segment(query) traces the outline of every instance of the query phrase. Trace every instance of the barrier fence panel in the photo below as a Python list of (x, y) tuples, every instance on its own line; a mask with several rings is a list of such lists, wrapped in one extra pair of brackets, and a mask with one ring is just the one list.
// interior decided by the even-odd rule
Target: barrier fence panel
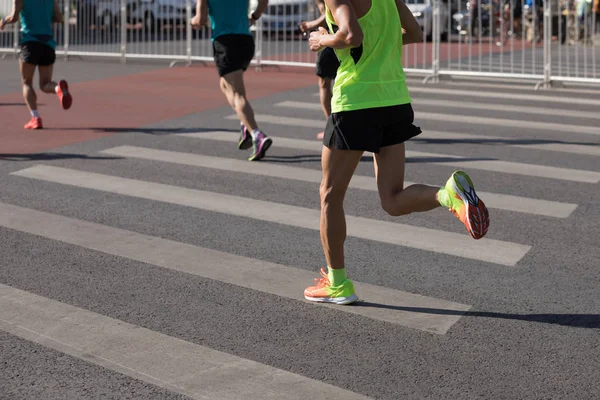
[(444, 8), (442, 0), (406, 0), (405, 4), (414, 15), (423, 32), (424, 40), (422, 43), (414, 44), (403, 46), (403, 51), (402, 61), (405, 71), (409, 72), (430, 74), (434, 74), (434, 64), (437, 65), (437, 60), (436, 55), (439, 48), (439, 24), (434, 23), (444, 15)]
[(122, 0), (76, 0), (68, 3), (69, 7), (69, 20), (68, 41), (66, 45), (66, 55), (118, 57), (122, 55), (121, 40), (123, 23), (122, 18)]
[[(185, 60), (189, 59), (188, 52), (189, 39), (187, 25), (189, 25), (192, 4), (196, 4), (191, 0), (138, 0), (127, 4), (128, 26), (127, 33), (127, 58), (179, 59)], [(195, 6), (193, 12), (195, 13)]]
[[(320, 14), (314, 0), (297, 0), (293, 1), (277, 0), (271, 0), (260, 19), (252, 28), (257, 41), (261, 43), (260, 61), (262, 65), (314, 66), (316, 59), (316, 54), (310, 51), (308, 45), (308, 32), (303, 34), (300, 28), (301, 22), (311, 22), (318, 18)], [(253, 0), (250, 3), (250, 12), (255, 9), (257, 1)]]
[(534, 0), (530, 2), (526, 0), (449, 0), (449, 12), (443, 22), (440, 58), (440, 74), (544, 79), (544, 39), (542, 30), (543, 22), (543, 4), (541, 0)]
[(569, 1), (561, 1), (559, 30), (561, 39), (551, 47), (551, 79), (555, 81), (594, 82), (600, 82), (600, 6), (589, 0)]
[[(13, 26), (8, 26), (4, 28), (4, 30), (0, 31), (0, 54), (2, 54), (2, 57), (6, 57), (7, 55), (16, 54), (18, 46), (18, 23)], [(13, 0), (0, 0), (0, 18), (4, 17), (10, 14), (12, 10)]]
[[(424, 32), (425, 42), (403, 47), (402, 61), (406, 72), (422, 73), (435, 80), (441, 75), (501, 77), (511, 79), (534, 79), (546, 85), (554, 81), (600, 83), (600, 0), (404, 0)], [(124, 61), (128, 58), (165, 59), (175, 62), (213, 61), (213, 53), (209, 27), (193, 30), (189, 22), (196, 12), (196, 0), (58, 0), (64, 15), (64, 22), (53, 27), (57, 44), (57, 54), (68, 56), (102, 56), (118, 58)], [(314, 0), (270, 0), (267, 8), (258, 22), (251, 27), (257, 45), (253, 65), (288, 65), (314, 68), (317, 54), (308, 49), (308, 32), (302, 33), (300, 23), (316, 20), (321, 15)], [(0, 31), (0, 53), (4, 56), (18, 53), (19, 23)], [(0, 0), (0, 17), (12, 12), (13, 0)], [(249, 14), (257, 7), (257, 0), (249, 0)]]

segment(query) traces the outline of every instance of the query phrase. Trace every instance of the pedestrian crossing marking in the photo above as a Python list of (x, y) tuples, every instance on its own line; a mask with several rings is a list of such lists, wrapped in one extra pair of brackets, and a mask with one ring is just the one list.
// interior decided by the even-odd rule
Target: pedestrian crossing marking
[(302, 400), (326, 397), (361, 400), (369, 398), (326, 383), (186, 341), (67, 304), (4, 285), (0, 283), (0, 328), (8, 333), (122, 374), (198, 400), (214, 399), (225, 400), (237, 400), (243, 392), (243, 399), (254, 400), (264, 400), (267, 393), (275, 398)]
[[(39, 165), (14, 172), (10, 175), (19, 176), (83, 188), (191, 207), (221, 213), (319, 231), (320, 210), (312, 209), (259, 200), (179, 187), (175, 186), (44, 165)], [(459, 234), (408, 225), (353, 216), (346, 216), (348, 236), (408, 247), (508, 266), (515, 266), (530, 250), (532, 246), (485, 238), (475, 241), (467, 234)]]
[[(185, 153), (130, 146), (121, 146), (100, 151), (102, 154), (174, 163), (241, 173), (295, 180), (320, 184), (322, 177), (321, 170), (276, 165), (268, 162), (256, 163), (249, 169), (247, 161)], [(479, 191), (479, 195), (485, 199), (487, 207), (547, 216), (558, 218), (567, 218), (576, 209), (577, 205), (573, 204), (527, 198), (523, 197)], [(375, 177), (354, 175), (350, 183), (349, 188), (373, 191), (378, 191)], [(233, 144), (234, 136), (229, 132), (223, 132), (223, 138), (231, 138)], [(413, 185), (413, 182), (405, 182), (405, 186)], [(213, 135), (222, 135), (219, 131)]]
[[(304, 301), (303, 292), (318, 275), (318, 271), (309, 271), (227, 253), (85, 221), (7, 204), (0, 202), (0, 226), (97, 251), (142, 262), (161, 267), (295, 300)], [(328, 308), (431, 333), (444, 335), (471, 306), (355, 281), (357, 293), (361, 299), (368, 302), (369, 306), (362, 306), (361, 302), (347, 307), (311, 303), (306, 305)]]

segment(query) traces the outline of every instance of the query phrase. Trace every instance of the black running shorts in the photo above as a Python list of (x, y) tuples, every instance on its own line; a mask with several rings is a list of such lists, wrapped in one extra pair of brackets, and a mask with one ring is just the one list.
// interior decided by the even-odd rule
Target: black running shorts
[(340, 64), (338, 59), (333, 49), (327, 47), (321, 51), (317, 53), (316, 70), (316, 75), (322, 78), (335, 79), (337, 74), (337, 70)]
[(40, 42), (34, 41), (23, 42), (20, 49), (20, 57), (23, 62), (28, 64), (32, 64), (38, 66), (47, 66), (55, 64), (56, 57), (55, 50), (50, 46)]
[(414, 112), (410, 103), (385, 107), (340, 112), (331, 114), (327, 122), (324, 134), (323, 144), (330, 149), (351, 150), (358, 150), (378, 153), (380, 148), (402, 143), (418, 135), (422, 132), (420, 128), (414, 125)]
[(255, 53), (255, 45), (253, 36), (242, 34), (229, 34), (219, 36), (213, 40), (213, 48), (214, 60), (220, 77), (239, 70), (245, 71), (251, 63)]

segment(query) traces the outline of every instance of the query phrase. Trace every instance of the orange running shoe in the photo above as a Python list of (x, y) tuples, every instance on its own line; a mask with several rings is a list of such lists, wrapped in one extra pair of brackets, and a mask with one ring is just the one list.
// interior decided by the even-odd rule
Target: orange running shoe
[(323, 268), (320, 271), (321, 278), (315, 278), (314, 285), (305, 289), (304, 294), (305, 299), (315, 302), (323, 302), (341, 305), (349, 304), (358, 301), (352, 281), (347, 279), (340, 285), (335, 287), (331, 286), (327, 273)]
[(40, 117), (36, 118), (37, 117), (32, 117), (30, 121), (24, 125), (24, 129), (43, 129), (42, 119)]
[(478, 198), (473, 183), (468, 175), (462, 171), (455, 171), (446, 183), (445, 188), (448, 196), (447, 201), (450, 204), (445, 204), (449, 209), (465, 226), (470, 235), (475, 239), (479, 239), (486, 235), (490, 222), (489, 213), (487, 208), (482, 200)]
[(61, 80), (58, 84), (57, 89), (56, 87), (56, 92), (59, 98), (61, 105), (63, 109), (67, 110), (71, 107), (72, 103), (72, 97), (70, 93), (69, 92), (68, 84), (65, 80)]

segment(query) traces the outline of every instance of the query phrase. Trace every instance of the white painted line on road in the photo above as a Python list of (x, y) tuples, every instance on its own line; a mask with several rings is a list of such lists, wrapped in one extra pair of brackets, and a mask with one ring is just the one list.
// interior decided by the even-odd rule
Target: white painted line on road
[[(269, 163), (255, 163), (249, 169), (247, 161), (185, 153), (160, 150), (130, 146), (121, 146), (100, 151), (101, 153), (125, 157), (136, 158), (207, 168), (294, 180), (314, 183), (318, 185), (322, 180), (321, 170), (276, 165)], [(539, 200), (515, 196), (491, 193), (479, 192), (479, 194), (489, 208), (495, 208), (560, 218), (566, 218), (576, 209), (577, 205), (543, 200)], [(350, 182), (350, 188), (372, 191), (378, 191), (375, 177), (355, 175)], [(226, 133), (233, 142), (238, 134)], [(413, 182), (405, 182), (405, 186), (413, 185)], [(228, 138), (224, 134), (223, 138)]]
[[(477, 160), (471, 161), (467, 157), (443, 154), (411, 151), (406, 151), (406, 158), (429, 158), (434, 159), (426, 163), (441, 165), (449, 165), (459, 167), (464, 167), (473, 169), (498, 172), (519, 175), (587, 183), (596, 183), (600, 182), (600, 172), (564, 168), (523, 163), (511, 162), (499, 160)], [(282, 117), (264, 114), (256, 118), (263, 122), (279, 123), (287, 125), (302, 124), (306, 124), (317, 121), (298, 118)], [(321, 151), (322, 142), (316, 141), (309, 141), (303, 140), (306, 144), (294, 148), (308, 150), (308, 147), (313, 147), (316, 151)], [(296, 144), (300, 141), (294, 138), (294, 142), (290, 142), (290, 139), (276, 138), (273, 137), (274, 145), (282, 147), (291, 147), (285, 146), (284, 142)], [(443, 159), (443, 161), (435, 161), (435, 159)]]
[[(452, 87), (465, 88), (469, 87), (479, 89), (496, 89), (510, 91), (516, 91), (515, 97), (519, 97), (522, 93), (529, 94), (534, 93), (535, 81), (527, 84), (516, 84), (500, 83), (503, 81), (496, 79), (489, 81), (488, 79), (477, 82), (475, 77), (452, 77), (452, 80), (443, 79), (440, 84), (442, 88), (447, 85)], [(552, 91), (546, 92), (542, 91), (543, 94), (555, 94), (559, 95), (570, 94), (582, 94), (587, 95), (600, 93), (599, 89), (581, 88), (568, 87), (570, 88), (552, 88)], [(428, 87), (431, 84), (424, 84), (421, 80), (406, 80), (409, 85), (409, 90), (415, 85)], [(515, 68), (515, 72), (520, 73), (520, 69)], [(506, 82), (515, 83), (510, 80)], [(463, 68), (467, 65), (462, 64)]]
[[(588, 145), (565, 143), (535, 143), (533, 144), (509, 144), (510, 146), (522, 148), (549, 151), (600, 156), (600, 143), (596, 144), (592, 143)], [(490, 142), (497, 141), (500, 143), (506, 143), (512, 140), (516, 141), (523, 140), (523, 138), (516, 138), (448, 132), (426, 130), (415, 139), (428, 138), (455, 140), (478, 140)], [(285, 101), (275, 104), (275, 106), (321, 111), (321, 104), (307, 102), (291, 101)], [(431, 104), (435, 103), (441, 105), (448, 102), (445, 100), (418, 100), (416, 104), (423, 104), (424, 101)], [(584, 116), (588, 118), (596, 118), (600, 119), (600, 113), (593, 113), (579, 112), (578, 116)], [(549, 110), (535, 108), (535, 110), (542, 110), (547, 111), (548, 115), (563, 115), (554, 113), (558, 110)], [(465, 104), (474, 105), (478, 103), (448, 103), (448, 107), (455, 107), (456, 104)], [(487, 109), (493, 110), (495, 106), (482, 105)], [(299, 118), (295, 118), (286, 122), (296, 123)], [(515, 111), (523, 107), (516, 106), (510, 111)], [(311, 127), (316, 127), (317, 122), (310, 122)], [(510, 107), (503, 105), (498, 105), (499, 109), (506, 110), (502, 107)], [(269, 118), (263, 122), (271, 122), (273, 118)], [(564, 114), (571, 114), (571, 112), (564, 112)], [(279, 118), (288, 118), (286, 117), (276, 117)], [(320, 127), (323, 128), (323, 123)]]
[[(256, 116), (257, 122), (262, 123), (268, 123), (280, 125), (296, 126), (303, 127), (319, 129), (323, 130), (326, 125), (325, 119), (317, 120), (302, 118), (290, 117), (273, 115), (263, 114), (257, 114)], [(230, 120), (234, 120), (238, 119), (237, 115), (230, 115), (224, 118)]]
[[(538, 107), (527, 107), (511, 105), (469, 102), (432, 99), (414, 99), (413, 104), (416, 106), (435, 106), (451, 108), (466, 109), (472, 109), (494, 111), (501, 111), (530, 114), (568, 117), (577, 118), (581, 118), (600, 119), (600, 112), (590, 112), (574, 110), (562, 110)], [(274, 106), (299, 109), (305, 109), (321, 111), (321, 107), (320, 103), (295, 101), (284, 101), (276, 104)]]
[(546, 151), (563, 152), (571, 153), (576, 154), (587, 155), (600, 156), (600, 144), (591, 144), (587, 145), (583, 144), (554, 143), (553, 143), (540, 143), (531, 145), (527, 144), (514, 144), (511, 146), (521, 148), (530, 149), (534, 149)]
[[(491, 125), (496, 126), (549, 131), (554, 131), (572, 134), (583, 134), (600, 135), (600, 127), (578, 125), (537, 122), (522, 120), (506, 119), (486, 117), (480, 117), (465, 115), (455, 115), (415, 111), (415, 116), (417, 120), (426, 120), (456, 122), (467, 124)], [(285, 125), (298, 126), (319, 129), (324, 129), (326, 124), (326, 120), (311, 120), (311, 119), (261, 114), (256, 117), (258, 122)], [(234, 120), (238, 119), (237, 115), (230, 115), (225, 118), (229, 120)]]
[(519, 144), (518, 142), (528, 140), (524, 138), (506, 137), (470, 134), (450, 132), (432, 131), (427, 130), (413, 140), (427, 139), (446, 140), (470, 140), (474, 142), (492, 143), (504, 144), (508, 143), (508, 146), (528, 149), (588, 155), (600, 156), (600, 143), (578, 144), (560, 142), (554, 143), (534, 143), (530, 144), (526, 143)]
[(424, 120), (436, 121), (455, 122), (463, 124), (472, 124), (490, 126), (497, 126), (507, 128), (527, 129), (558, 132), (564, 133), (568, 135), (579, 134), (600, 135), (600, 127), (596, 126), (565, 124), (522, 120), (485, 117), (480, 117), (469, 115), (453, 115), (441, 113), (421, 112), (417, 110), (415, 114), (416, 121), (426, 121)]
[[(202, 209), (209, 211), (319, 231), (320, 210), (300, 207), (174, 186), (44, 165), (40, 165), (11, 173), (13, 175), (106, 192)], [(403, 246), (507, 266), (515, 266), (530, 250), (531, 246), (490, 239), (473, 240), (468, 234), (459, 234), (395, 223), (347, 215), (348, 235), (358, 238)]]
[(276, 398), (301, 400), (328, 397), (332, 398), (367, 399), (367, 397), (315, 380), (189, 342), (80, 308), (0, 284), (0, 329), (27, 340), (137, 379), (195, 399), (246, 399), (263, 400), (267, 394)]
[(483, 92), (464, 90), (458, 90), (454, 88), (420, 87), (410, 87), (410, 93), (435, 94), (444, 94), (451, 95), (458, 99), (462, 99), (463, 96), (466, 97), (489, 98), (526, 101), (571, 104), (576, 104), (588, 106), (600, 106), (600, 100), (577, 97), (555, 97), (540, 95), (534, 95), (493, 92)]
[[(534, 143), (532, 144), (507, 144), (510, 146), (528, 149), (589, 155), (600, 156), (600, 144), (589, 143), (589, 145), (565, 143)], [(482, 135), (424, 130), (424, 132), (415, 139), (430, 138), (454, 140), (478, 140), (490, 142), (497, 141), (500, 143), (522, 140), (517, 138)], [(277, 116), (261, 115), (262, 122), (268, 123), (299, 126), (324, 129), (324, 124), (317, 120), (307, 120), (302, 118), (282, 117)], [(320, 110), (320, 105), (306, 102), (283, 101), (275, 106), (291, 107), (315, 110)], [(597, 117), (600, 118), (600, 112)]]
[[(304, 302), (303, 294), (304, 288), (312, 283), (318, 273), (255, 259), (248, 258), (151, 236), (57, 215), (0, 203), (0, 226), (36, 235), (89, 249), (219, 281), (254, 290)], [(443, 335), (471, 306), (354, 281), (358, 295), (362, 300), (382, 306), (362, 306), (360, 302), (350, 307), (332, 307), (339, 312), (346, 312), (415, 329)], [(281, 399), (290, 396), (276, 396)], [(316, 397), (303, 397), (309, 399)]]

